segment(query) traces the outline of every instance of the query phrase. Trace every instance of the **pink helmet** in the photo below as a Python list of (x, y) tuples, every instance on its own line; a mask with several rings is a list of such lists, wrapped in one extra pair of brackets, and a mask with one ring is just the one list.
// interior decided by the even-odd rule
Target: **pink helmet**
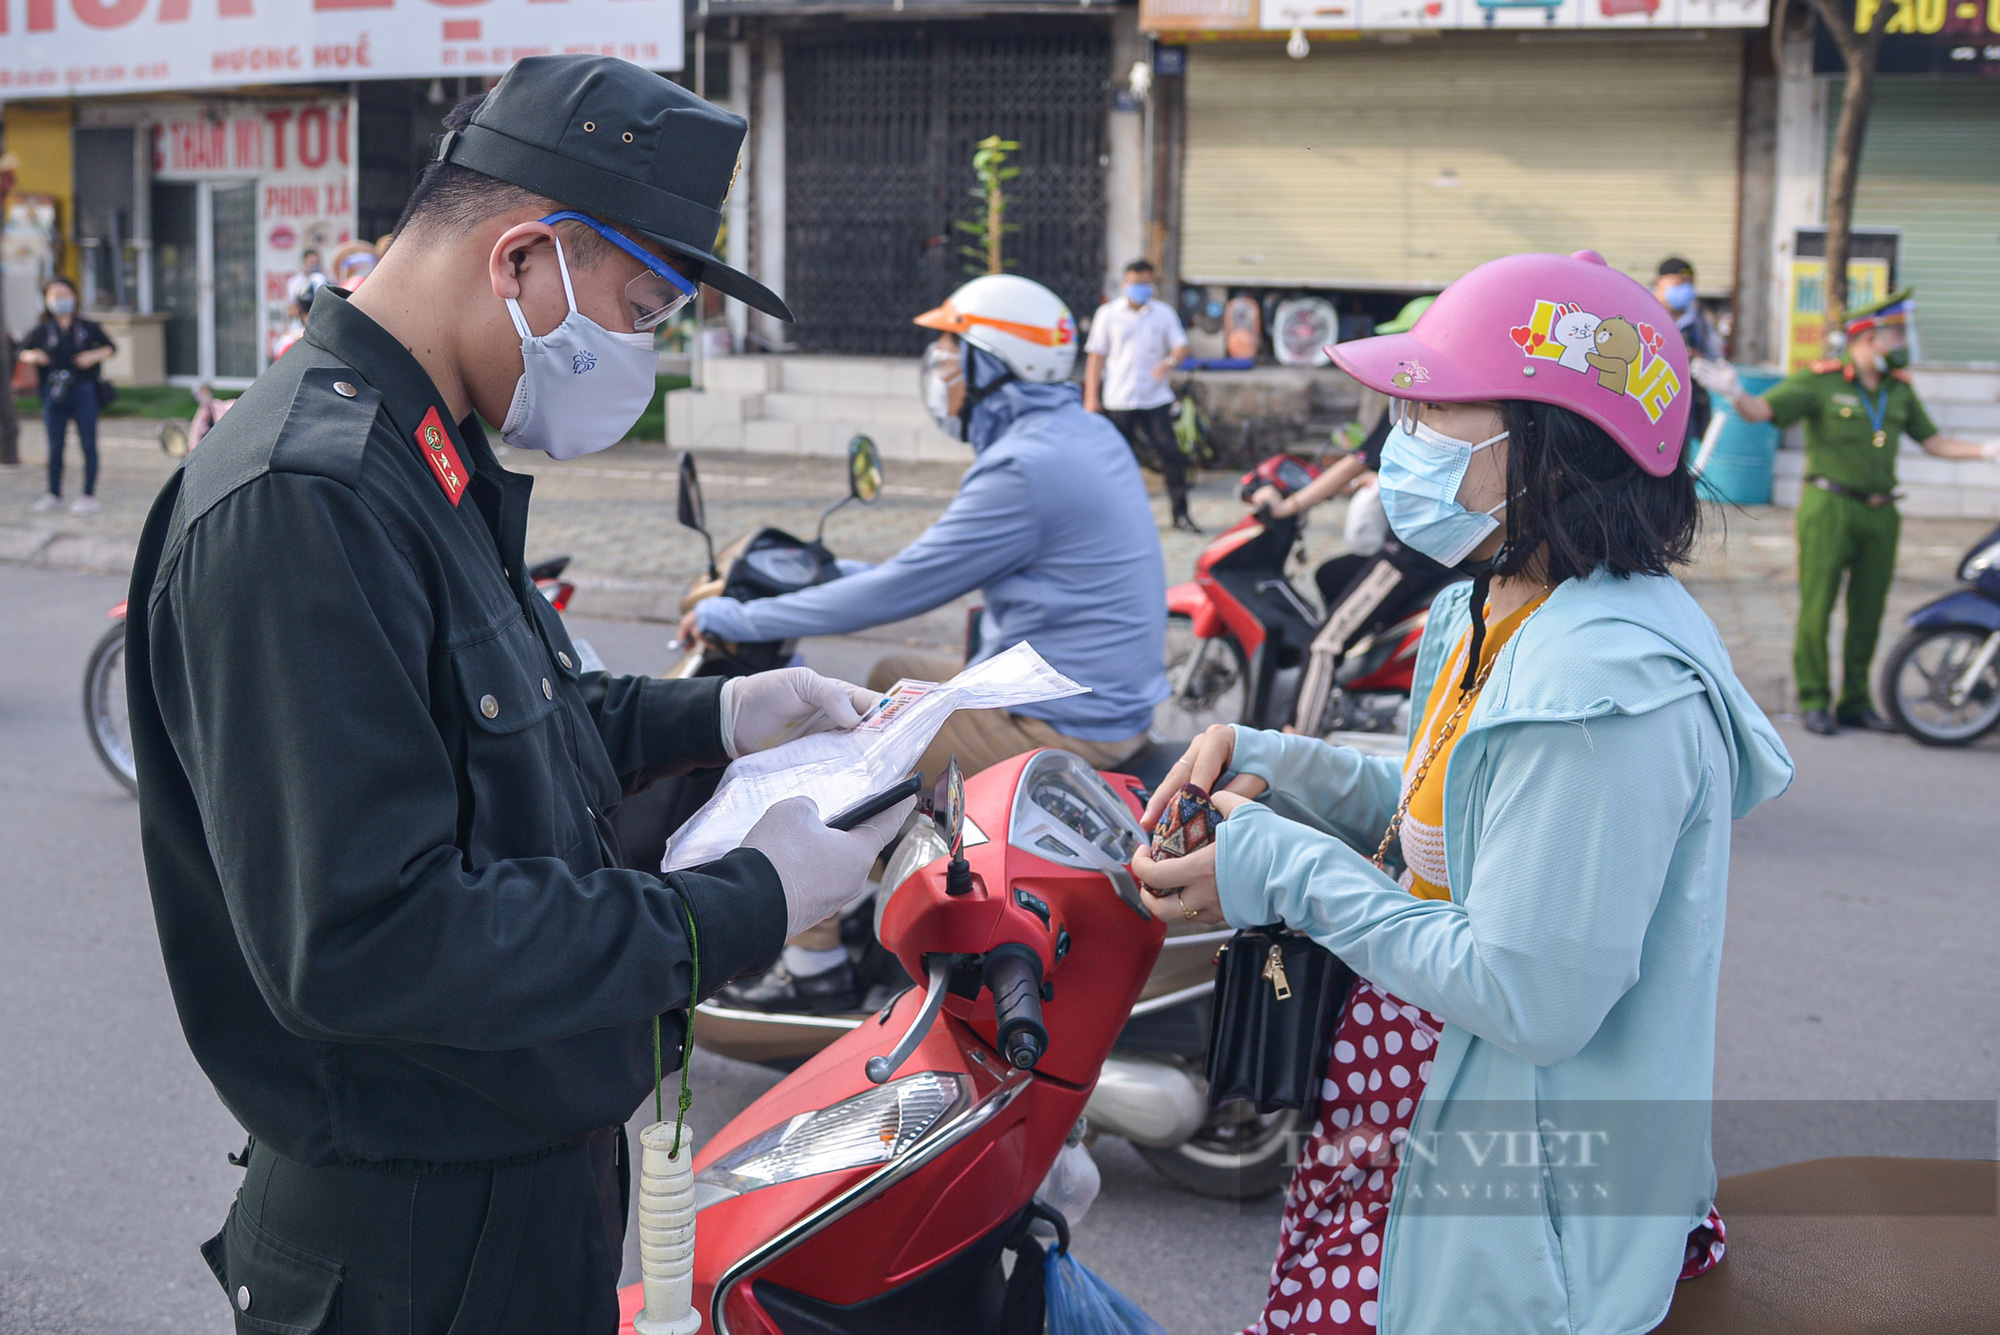
[(1337, 365), (1365, 386), (1400, 399), (1439, 402), (1526, 400), (1559, 406), (1581, 414), (1604, 429), (1649, 475), (1666, 476), (1678, 466), (1685, 439), (1692, 388), (1687, 352), (1672, 317), (1645, 286), (1608, 266), (1602, 256), (1586, 249), (1569, 256), (1524, 253), (1483, 264), (1449, 285), (1408, 332), (1332, 345), (1325, 350)]

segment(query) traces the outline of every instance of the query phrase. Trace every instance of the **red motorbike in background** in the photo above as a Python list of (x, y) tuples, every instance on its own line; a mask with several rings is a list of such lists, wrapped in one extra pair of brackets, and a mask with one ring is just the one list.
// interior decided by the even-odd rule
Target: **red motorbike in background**
[[(87, 661), (83, 684), (83, 708), (86, 727), (93, 749), (107, 770), (127, 791), (137, 796), (136, 771), (131, 744), (124, 670), (127, 600), (121, 600), (105, 614), (114, 622), (99, 640)], [(560, 578), (571, 558), (563, 554), (530, 567), (530, 578), (558, 612), (565, 610), (575, 590), (574, 583)]]
[[(1156, 711), (1155, 735), (1164, 740), (1185, 740), (1217, 722), (1293, 729), (1320, 737), (1339, 732), (1403, 733), (1406, 729), (1414, 663), (1435, 588), (1423, 589), (1411, 610), (1383, 626), (1369, 627), (1375, 613), (1406, 577), (1387, 556), (1378, 557), (1357, 577), (1337, 606), (1324, 613), (1290, 576), (1290, 566), (1303, 558), (1301, 517), (1278, 517), (1260, 509), (1217, 535), (1196, 557), (1194, 580), (1168, 589), (1167, 673), (1172, 694)], [(1239, 481), (1243, 500), (1267, 484), (1288, 497), (1319, 476), (1315, 466), (1293, 454), (1268, 457)]]

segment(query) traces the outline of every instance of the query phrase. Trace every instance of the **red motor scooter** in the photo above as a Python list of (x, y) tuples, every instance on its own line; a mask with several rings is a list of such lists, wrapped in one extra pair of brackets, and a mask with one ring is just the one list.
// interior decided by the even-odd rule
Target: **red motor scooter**
[[(1143, 840), (1136, 780), (1098, 772), (1066, 751), (1042, 750), (1007, 761), (940, 795), (937, 820), (910, 833), (930, 854), (896, 887), (882, 917), (881, 939), (924, 984), (835, 1042), (738, 1115), (697, 1157), (694, 1307), (715, 1335), (988, 1334), (1043, 1328), (1037, 1265), (1002, 1271), (1003, 1252), (1033, 1247), (1028, 1228), (1039, 1217), (1067, 1236), (1059, 1214), (1032, 1199), (1069, 1138), (1160, 949), (1166, 929), (1145, 912), (1127, 862)], [(624, 1292), (627, 1321), (641, 1302), (636, 1285)]]
[[(1387, 557), (1379, 558), (1325, 616), (1293, 584), (1286, 570), (1299, 546), (1303, 520), (1257, 511), (1215, 536), (1196, 557), (1195, 579), (1168, 589), (1167, 673), (1172, 694), (1156, 710), (1155, 734), (1166, 740), (1188, 740), (1213, 723), (1238, 723), (1270, 729), (1287, 725), (1320, 737), (1340, 731), (1403, 733), (1415, 659), (1427, 620), (1428, 596), (1392, 623), (1354, 638), (1403, 578)], [(1267, 484), (1288, 497), (1318, 476), (1318, 470), (1297, 455), (1279, 454), (1265, 460), (1239, 480), (1244, 501)]]

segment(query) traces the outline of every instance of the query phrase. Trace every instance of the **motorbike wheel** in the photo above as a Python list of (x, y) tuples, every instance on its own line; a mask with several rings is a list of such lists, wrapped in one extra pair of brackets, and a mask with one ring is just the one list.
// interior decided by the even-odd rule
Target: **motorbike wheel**
[[(1194, 635), (1190, 616), (1169, 614), (1166, 635), (1166, 674), (1173, 693), (1156, 707), (1151, 736), (1155, 741), (1189, 742), (1212, 724), (1249, 722), (1252, 703), (1247, 659), (1234, 637), (1225, 634), (1203, 642)], [(1191, 655), (1206, 644), (1196, 678), (1182, 690), (1182, 678)]]
[(1235, 1100), (1211, 1111), (1210, 1119), (1186, 1143), (1166, 1150), (1134, 1145), (1142, 1157), (1165, 1177), (1196, 1194), (1224, 1200), (1252, 1200), (1282, 1189), (1290, 1179), (1299, 1138), (1309, 1121), (1299, 1110), (1282, 1109), (1270, 1114), (1259, 1114), (1253, 1105)]
[(1942, 626), (1916, 630), (1905, 636), (1892, 650), (1881, 673), (1881, 693), (1893, 722), (1923, 744), (1938, 746), (1965, 746), (2000, 724), (2000, 660), (1989, 665), (1961, 704), (1953, 706), (1949, 693), (1990, 636), (1987, 630), (1966, 626)]
[(126, 695), (124, 661), (126, 626), (122, 619), (106, 631), (93, 650), (87, 663), (83, 686), (83, 707), (87, 729), (93, 748), (105, 767), (132, 795), (137, 795), (136, 766), (132, 751)]

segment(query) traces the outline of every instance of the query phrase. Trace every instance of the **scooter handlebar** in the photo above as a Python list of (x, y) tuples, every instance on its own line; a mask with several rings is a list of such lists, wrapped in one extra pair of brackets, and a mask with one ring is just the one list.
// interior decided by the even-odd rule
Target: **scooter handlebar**
[(1042, 1010), (1042, 968), (1039, 956), (1026, 946), (1008, 942), (987, 953), (982, 978), (994, 997), (997, 1026), (996, 1045), (1003, 1056), (1016, 1068), (1032, 1070), (1046, 1050), (1049, 1041)]

